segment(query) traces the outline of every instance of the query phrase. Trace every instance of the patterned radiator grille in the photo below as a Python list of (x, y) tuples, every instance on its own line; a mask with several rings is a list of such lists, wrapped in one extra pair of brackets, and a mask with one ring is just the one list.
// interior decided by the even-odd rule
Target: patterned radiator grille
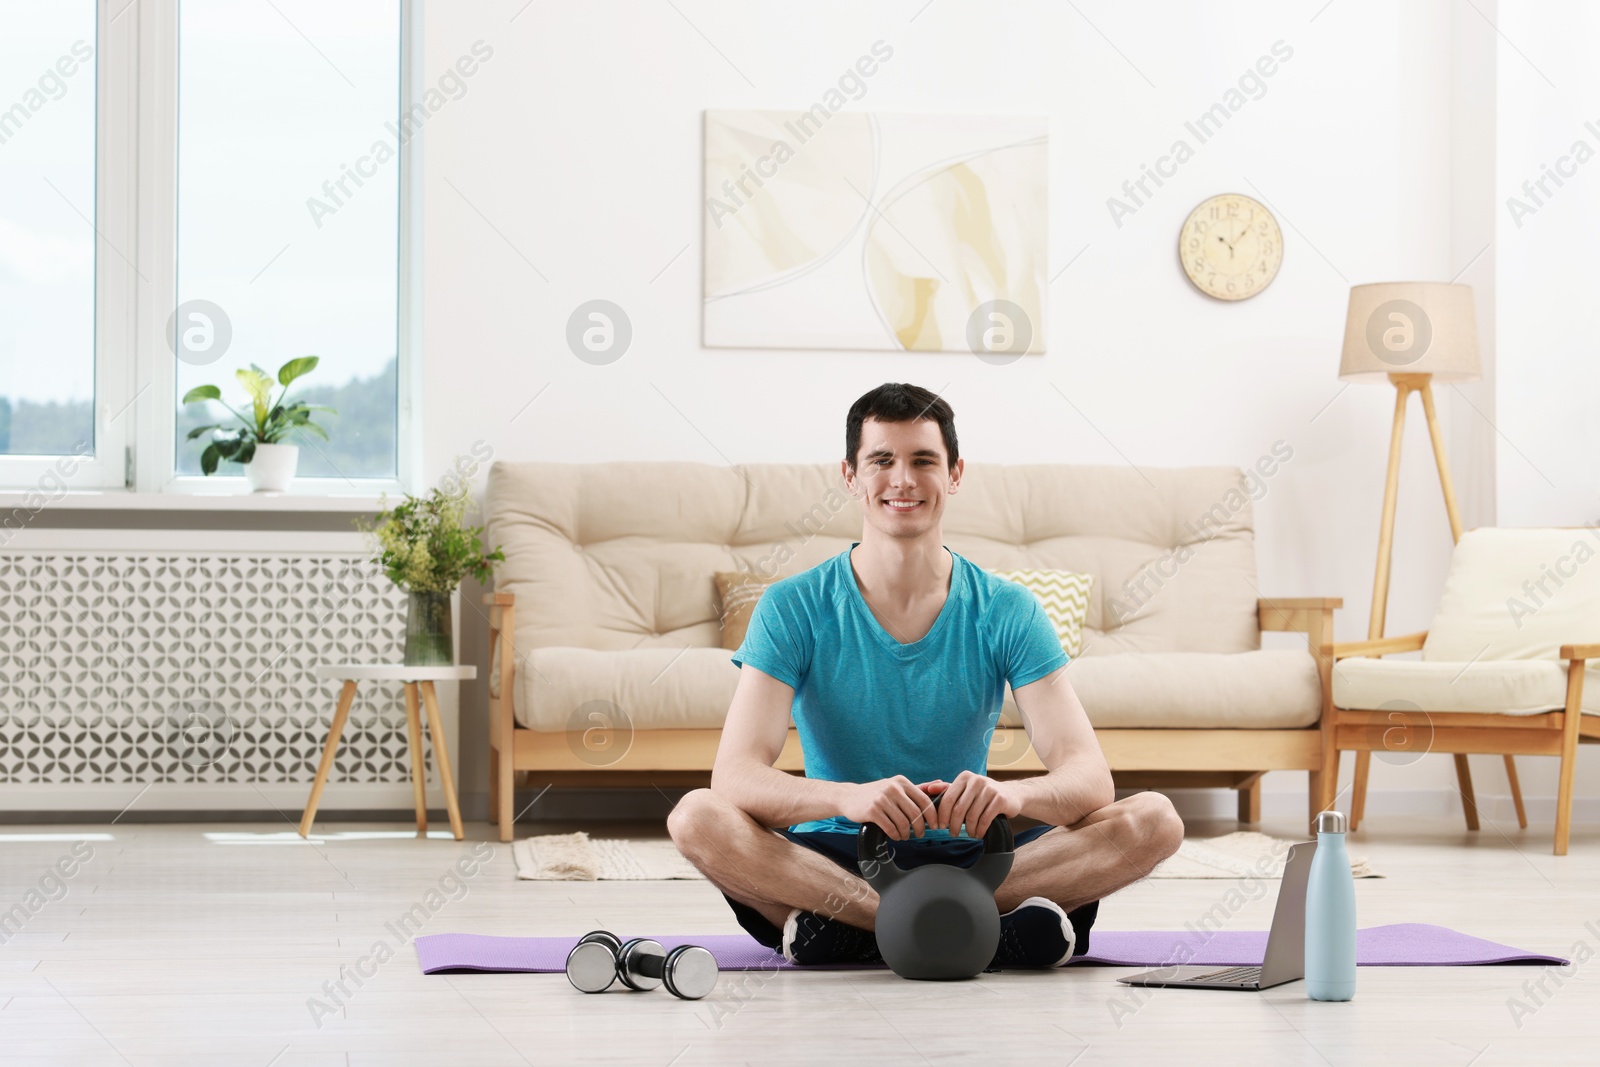
[[(399, 662), (402, 648), (406, 596), (365, 559), (348, 555), (25, 552), (0, 555), (0, 783), (304, 782), (313, 778), (338, 695), (338, 683), (313, 678), (310, 667), (331, 662)], [(358, 691), (338, 752), (334, 781), (407, 782), (407, 738), (399, 683), (364, 682)]]

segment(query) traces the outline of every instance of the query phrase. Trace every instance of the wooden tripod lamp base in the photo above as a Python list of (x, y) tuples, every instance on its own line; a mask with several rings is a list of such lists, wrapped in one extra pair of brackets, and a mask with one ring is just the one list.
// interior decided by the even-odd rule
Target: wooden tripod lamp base
[[(1384, 637), (1402, 442), (1409, 396), (1414, 392), (1419, 395), (1426, 420), (1454, 544), (1459, 541), (1463, 531), (1446, 452), (1437, 417), (1431, 386), (1431, 373), (1390, 373), (1388, 377), (1397, 391), (1389, 454), (1368, 640)], [(1356, 752), (1349, 829), (1355, 830), (1363, 817), (1372, 752)], [(1477, 831), (1480, 827), (1467, 753), (1456, 753), (1453, 759), (1468, 830)], [(1513, 755), (1503, 756), (1509, 785), (1520, 827), (1527, 828), (1526, 813)]]
[(1388, 377), (1397, 390), (1389, 455), (1368, 638), (1375, 639), (1384, 635), (1402, 444), (1409, 395), (1415, 391), (1420, 397), (1428, 428), (1454, 543), (1459, 541), (1463, 531), (1444, 444), (1438, 422), (1431, 387), (1432, 374), (1423, 373), (1390, 373)]

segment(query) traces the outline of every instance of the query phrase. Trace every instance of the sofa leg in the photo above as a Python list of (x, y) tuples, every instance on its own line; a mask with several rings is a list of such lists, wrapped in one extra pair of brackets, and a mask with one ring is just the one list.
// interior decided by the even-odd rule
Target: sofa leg
[(498, 824), (501, 842), (509, 842), (513, 839), (515, 815), (513, 810), (514, 800), (514, 782), (513, 759), (508, 752), (500, 756), (495, 772), (498, 780)]
[(1258, 774), (1247, 782), (1240, 785), (1237, 790), (1237, 808), (1238, 822), (1248, 825), (1257, 824), (1261, 819), (1261, 780), (1262, 776)]
[(491, 825), (499, 823), (499, 799), (500, 787), (499, 764), (500, 759), (498, 749), (491, 744), (489, 754), (488, 813), (488, 820)]

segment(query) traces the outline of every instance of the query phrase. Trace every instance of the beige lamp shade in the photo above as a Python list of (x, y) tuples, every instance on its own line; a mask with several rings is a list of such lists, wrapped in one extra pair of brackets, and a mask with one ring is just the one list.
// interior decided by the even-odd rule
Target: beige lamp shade
[(1350, 293), (1339, 378), (1351, 381), (1384, 381), (1391, 373), (1430, 374), (1441, 382), (1478, 380), (1481, 376), (1476, 318), (1472, 288), (1466, 285), (1426, 282), (1390, 282), (1352, 286)]

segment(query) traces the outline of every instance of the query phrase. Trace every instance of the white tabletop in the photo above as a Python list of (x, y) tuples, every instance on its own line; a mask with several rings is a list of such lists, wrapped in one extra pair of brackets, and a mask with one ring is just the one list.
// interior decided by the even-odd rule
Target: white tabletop
[(355, 681), (364, 680), (434, 681), (465, 680), (476, 679), (476, 665), (408, 665), (391, 663), (379, 664), (366, 663), (362, 664), (328, 664), (315, 666), (314, 673), (318, 678)]

